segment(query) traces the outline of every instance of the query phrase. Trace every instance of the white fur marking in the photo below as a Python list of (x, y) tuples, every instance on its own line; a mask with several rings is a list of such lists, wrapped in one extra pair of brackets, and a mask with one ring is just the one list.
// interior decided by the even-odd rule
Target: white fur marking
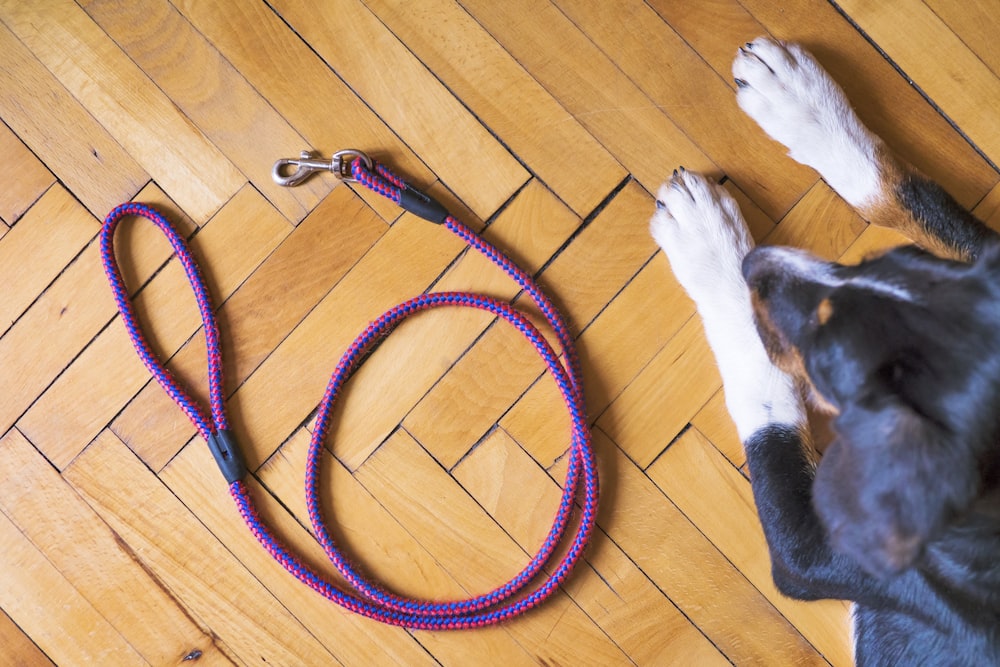
[(677, 278), (696, 304), (723, 380), (728, 409), (742, 441), (767, 424), (776, 423), (797, 425), (805, 422), (802, 401), (791, 378), (771, 363), (756, 331), (749, 292), (741, 272), (742, 260), (754, 245), (735, 200), (721, 187), (694, 173), (682, 172), (660, 188), (657, 199), (664, 204), (655, 213), (651, 222), (652, 235), (667, 255)]
[(786, 146), (792, 158), (817, 170), (826, 182), (851, 205), (857, 208), (871, 205), (877, 201), (881, 192), (879, 167), (876, 152), (877, 138), (863, 126), (840, 88), (807, 51), (795, 44), (785, 44), (764, 37), (756, 39), (748, 48), (741, 48), (733, 64), (733, 76), (746, 83), (737, 92), (738, 105), (773, 138)]
[(857, 656), (857, 604), (852, 602), (849, 606), (849, 637), (851, 653), (856, 662)]
[(770, 262), (781, 265), (783, 271), (804, 277), (811, 281), (833, 288), (849, 285), (870, 291), (882, 296), (905, 302), (912, 302), (916, 299), (911, 292), (901, 286), (885, 281), (879, 281), (869, 277), (861, 276), (846, 280), (834, 275), (834, 266), (817, 258), (800, 249), (774, 246), (758, 251), (766, 253)]

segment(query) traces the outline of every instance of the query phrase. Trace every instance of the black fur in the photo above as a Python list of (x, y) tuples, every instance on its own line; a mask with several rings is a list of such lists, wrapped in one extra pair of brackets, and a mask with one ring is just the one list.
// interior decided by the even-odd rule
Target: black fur
[(796, 426), (773, 424), (758, 431), (745, 442), (756, 503), (770, 551), (774, 581), (783, 594), (802, 600), (830, 598), (855, 600), (855, 628), (856, 658), (858, 665), (999, 665), (1000, 657), (1000, 571), (995, 560), (1000, 547), (996, 498), (986, 499), (927, 545), (919, 563), (894, 576), (880, 577), (865, 570), (851, 557), (833, 550), (818, 514), (824, 500), (813, 496), (814, 472), (806, 457), (803, 440)]
[(976, 259), (980, 248), (995, 237), (995, 233), (962, 207), (942, 188), (936, 183), (918, 175), (910, 173), (904, 177), (897, 188), (896, 195), (903, 206), (912, 213), (915, 219), (927, 233), (938, 238), (950, 247), (956, 249), (967, 259)]

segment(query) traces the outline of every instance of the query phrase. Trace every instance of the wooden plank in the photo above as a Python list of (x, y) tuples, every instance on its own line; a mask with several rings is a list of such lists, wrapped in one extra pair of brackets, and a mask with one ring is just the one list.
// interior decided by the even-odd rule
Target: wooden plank
[[(51, 0), (43, 4), (28, 4), (12, 0), (4, 0), (0, 5), (4, 22), (69, 91), (189, 215), (200, 223), (205, 221), (243, 186), (245, 179), (226, 157), (210, 142), (77, 5), (69, 0)], [(129, 91), (127, 98), (118, 91)]]
[(61, 185), (48, 190), (15, 227), (0, 240), (0, 282), (6, 286), (0, 296), (0, 332), (5, 331), (27, 308), (98, 232), (98, 223)]
[(52, 285), (0, 339), (0, 366), (5, 370), (0, 376), (0, 430), (6, 431), (19, 418), (35, 399), (110, 319), (113, 313), (113, 304), (103, 277), (96, 243), (91, 243), (77, 259), (71, 263)]
[[(277, 158), (296, 156), (307, 143), (171, 4), (159, 2), (133, 2), (126, 6), (106, 0), (89, 0), (80, 4), (88, 14), (128, 55), (165, 94), (283, 215), (293, 222), (299, 222), (336, 184), (335, 179), (312, 179), (294, 188), (282, 187), (271, 179), (270, 167)], [(195, 69), (184, 64), (192, 62), (199, 63)]]
[[(370, 357), (352, 382), (350, 403), (375, 404), (374, 410), (344, 410), (339, 414), (335, 436), (338, 442), (337, 456), (353, 470), (391, 432), (460, 358), (465, 369), (475, 368), (473, 360), (464, 361), (470, 347), (495, 318), (476, 311), (449, 309), (425, 314), (408, 322)], [(520, 243), (514, 248), (527, 267), (540, 265), (559, 249), (579, 223), (578, 218), (534, 180), (490, 225), (484, 233), (488, 241), (498, 239)], [(434, 291), (460, 290), (489, 295), (504, 301), (512, 300), (519, 288), (500, 268), (476, 251), (468, 250), (433, 286)], [(520, 369), (524, 374), (507, 386), (519, 394), (538, 375), (532, 348), (516, 347), (516, 354), (529, 365)], [(480, 419), (491, 422), (511, 404), (500, 399), (496, 402), (480, 403)], [(452, 439), (452, 455), (438, 449), (444, 458), (453, 458), (462, 446)], [(494, 359), (486, 362), (502, 373), (503, 366)], [(437, 395), (448, 402), (453, 398), (443, 389)], [(541, 218), (546, 220), (543, 229), (531, 229)], [(462, 420), (465, 428), (476, 429), (476, 424)], [(442, 441), (438, 445), (448, 448), (450, 443)], [(498, 323), (497, 327), (508, 328), (507, 323)], [(518, 306), (526, 307), (524, 298)]]
[(265, 588), (113, 434), (105, 430), (64, 472), (64, 476), (108, 524), (134, 551), (148, 570), (156, 577), (231, 650), (238, 661), (278, 664), (332, 664), (336, 660)]
[(344, 403), (331, 430), (330, 440), (336, 443), (337, 457), (352, 470), (357, 468), (399, 424), (413, 407), (469, 347), (494, 319), (491, 314), (468, 308), (447, 308), (425, 313), (402, 324), (378, 349), (355, 374), (345, 392)]
[[(241, 442), (245, 443), (248, 465), (254, 470), (308, 418), (318, 403), (339, 356), (370, 321), (396, 304), (425, 290), (462, 251), (462, 244), (446, 231), (409, 215), (405, 215), (391, 227), (338, 284), (281, 343), (275, 350), (238, 389), (230, 401), (230, 418)], [(338, 437), (335, 427), (330, 434), (334, 440)], [(361, 405), (362, 410), (378, 408)], [(367, 447), (368, 443), (353, 446)]]
[(646, 223), (653, 210), (651, 199), (636, 183), (630, 182), (572, 241), (539, 277), (540, 284), (551, 294), (568, 318), (572, 329), (577, 332), (584, 330), (593, 320), (596, 315), (649, 260), (657, 250)]
[(5, 648), (0, 657), (0, 664), (4, 667), (20, 667), (24, 665), (31, 665), (41, 667), (55, 665), (23, 632), (10, 618), (7, 614), (0, 611), (0, 644)]
[(995, 47), (995, 37), (1000, 31), (1000, 16), (998, 16), (996, 4), (991, 0), (971, 0), (958, 4), (951, 3), (941, 0), (923, 0), (925, 4), (951, 29), (966, 47), (975, 53), (994, 74), (1000, 76), (1000, 54)]
[(742, 467), (746, 461), (745, 453), (734, 424), (726, 406), (724, 390), (720, 389), (691, 420), (691, 424), (713, 444), (735, 467)]
[(736, 0), (707, 0), (696, 3), (677, 3), (666, 0), (650, 0), (649, 4), (666, 23), (726, 81), (732, 78), (731, 67), (739, 46), (766, 33), (766, 29)]
[[(749, 482), (696, 430), (688, 430), (648, 470), (650, 478), (713, 543), (823, 655), (832, 665), (852, 665), (853, 661), (849, 635), (849, 605), (842, 601), (799, 602), (785, 597), (774, 588), (768, 551), (756, 512)], [(706, 497), (711, 497), (713, 502), (705, 502)]]
[(388, 124), (477, 215), (486, 219), (527, 180), (528, 175), (521, 166), (378, 19), (358, 1), (348, 0), (318, 5), (300, 0), (281, 0), (271, 5)]
[[(532, 179), (505, 207), (503, 211), (481, 232), (482, 236), (515, 262), (532, 276), (557, 255), (563, 244), (580, 228), (581, 220), (536, 179)], [(473, 224), (463, 219), (468, 224)]]
[[(329, 452), (337, 453), (335, 444), (322, 455), (323, 476), (320, 497), (320, 506), (332, 533), (341, 547), (358, 563), (363, 563), (364, 572), (391, 591), (403, 595), (432, 599), (456, 598), (469, 592), (455, 576), (447, 572), (436, 562), (423, 544), (422, 536), (406, 530), (400, 519), (394, 517), (385, 505)], [(310, 523), (303, 491), (306, 460), (311, 434), (304, 428), (299, 430), (259, 468), (259, 478), (271, 493), (280, 498), (290, 512), (306, 525)], [(324, 563), (323, 570), (328, 571), (331, 567)]]
[(571, 424), (562, 398), (554, 382), (545, 375), (531, 386), (501, 419), (499, 425), (524, 447), (540, 465), (547, 468), (551, 466), (566, 453), (571, 444)]
[(723, 165), (726, 173), (759, 206), (773, 218), (780, 218), (816, 180), (815, 174), (806, 168), (786, 161), (782, 169), (782, 178), (765, 182), (764, 177), (773, 174), (775, 163), (784, 159), (784, 148), (767, 138), (750, 118), (737, 107), (730, 76), (722, 77), (708, 66), (647, 4), (638, 0), (615, 3), (576, 3), (559, 0), (555, 3), (657, 104), (718, 164)]
[(993, 188), (990, 192), (976, 207), (973, 211), (974, 214), (992, 229), (1000, 231), (1000, 185)]
[(722, 185), (737, 202), (751, 235), (759, 244), (775, 226), (775, 222), (752, 201), (730, 180), (726, 180)]
[[(516, 574), (528, 560), (527, 555), (437, 464), (410, 436), (398, 431), (358, 469), (355, 476), (401, 523), (408, 531), (421, 536), (421, 542), (442, 566), (475, 594), (488, 591)], [(511, 622), (505, 628), (542, 664), (567, 664), (585, 654), (597, 664), (616, 664), (626, 659), (620, 648), (594, 626), (592, 621), (564, 593), (559, 592), (530, 614), (530, 622)], [(431, 494), (422, 492), (429, 487), (436, 490)]]
[[(149, 380), (149, 373), (135, 354), (122, 324), (114, 321), (70, 366), (18, 422), (23, 432), (59, 468), (66, 466)], [(209, 291), (224, 300), (293, 228), (251, 187), (247, 187), (228, 203), (194, 238), (191, 244), (194, 257), (212, 257), (211, 263), (200, 261)], [(146, 339), (162, 358), (168, 358), (202, 325), (180, 263), (173, 259), (138, 295), (134, 303), (144, 328)], [(193, 397), (207, 397), (207, 386), (191, 387)], [(113, 314), (115, 308), (108, 286), (101, 288)], [(96, 268), (94, 278), (106, 283), (102, 270)], [(87, 401), (78, 401), (73, 398), (86, 394), (92, 397)], [(246, 219), (253, 219), (256, 223), (248, 229)], [(161, 235), (158, 243), (169, 247)]]
[[(964, 206), (973, 206), (998, 181), (997, 174), (940, 113), (923, 99), (921, 95), (839, 12), (833, 4), (801, 0), (776, 4), (767, 0), (741, 0), (741, 4), (775, 37), (800, 42), (812, 52), (844, 90), (862, 121), (904, 159), (943, 185)], [(895, 50), (894, 42), (912, 40), (908, 47), (916, 54), (930, 38), (913, 29), (912, 23), (922, 21), (894, 2), (891, 9), (885, 7), (889, 29), (884, 37), (867, 31), (868, 36), (875, 38), (880, 48)], [(864, 3), (840, 2), (839, 6), (854, 17), (854, 9), (866, 4), (861, 15), (880, 12), (883, 8)], [(955, 70), (950, 47), (945, 55), (931, 55), (940, 66)], [(967, 104), (969, 88), (961, 88), (951, 103), (963, 106)], [(989, 99), (987, 91), (977, 92), (976, 99), (981, 101)], [(906, 70), (908, 65), (890, 52), (891, 57)], [(945, 53), (925, 50), (924, 55)], [(975, 126), (982, 128), (984, 120), (977, 120)], [(945, 102), (932, 94), (937, 104)]]
[[(667, 662), (696, 665), (729, 664), (719, 652), (701, 633), (604, 533), (596, 531), (585, 556), (564, 587), (570, 596), (636, 664), (663, 664)], [(486, 511), (527, 551), (535, 549), (545, 538), (561, 494), (558, 486), (503, 430), (497, 430), (457, 466), (454, 472), (455, 477)]]
[(661, 181), (679, 164), (700, 171), (718, 174), (722, 171), (664, 112), (662, 106), (651, 99), (625, 75), (555, 5), (527, 0), (493, 2), (486, 0), (460, 0), (462, 5), (529, 73), (649, 191), (655, 191)]
[[(893, 4), (892, 8), (849, 0), (842, 0), (839, 4), (868, 36), (879, 44), (881, 49), (936, 103), (944, 114), (962, 128), (963, 133), (995, 163), (1000, 162), (1000, 129), (982, 114), (982, 108), (995, 108), (1000, 102), (1000, 78), (983, 63), (944, 22), (936, 13), (921, 0), (906, 0)], [(976, 91), (973, 97), (969, 91)]]
[(699, 318), (695, 317), (688, 320), (682, 328), (608, 407), (597, 421), (598, 426), (609, 435), (638, 466), (644, 469), (663, 451), (721, 387), (721, 380)]
[(509, 408), (546, 368), (517, 330), (499, 322), (487, 331), (430, 390), (404, 419), (403, 426), (449, 471), (492, 427), (500, 416)]
[[(694, 305), (670, 273), (667, 261), (657, 254), (610, 303), (579, 338), (578, 350), (583, 368), (583, 379), (589, 414), (594, 421), (657, 353), (694, 314)], [(526, 445), (542, 466), (548, 468), (568, 447), (568, 421), (563, 421), (564, 408), (554, 385), (550, 380), (544, 379), (534, 385), (502, 419), (501, 424), (517, 441)], [(650, 299), (658, 305), (649, 309)]]
[(786, 245), (805, 249), (825, 259), (832, 261), (839, 257), (868, 225), (824, 182), (819, 182), (813, 187), (806, 194), (764, 240), (765, 245)]
[[(117, 204), (133, 196), (149, 178), (143, 169), (36, 58), (5, 25), (0, 25), (0, 49), (6, 66), (0, 69), (0, 117), (88, 209), (94, 216), (102, 216)], [(101, 180), (93, 179), (95, 173), (101, 173)]]
[[(17, 528), (5, 515), (0, 514), (0, 537), (4, 545), (0, 575), (0, 606), (26, 632), (45, 654), (57, 664), (148, 664), (100, 614)], [(68, 634), (74, 641), (65, 641)]]
[[(693, 314), (693, 305), (684, 292), (674, 280), (666, 262), (657, 255), (611, 302), (579, 338), (579, 350), (583, 362), (588, 406), (594, 415), (600, 414), (648, 362)], [(657, 305), (650, 310), (648, 304), (652, 298)]]
[(580, 216), (588, 215), (626, 175), (621, 165), (466, 12), (452, 0), (438, 0), (421, 3), (419, 7), (399, 0), (364, 0), (366, 4), (447, 87), (545, 183)]
[[(367, 574), (393, 592), (423, 599), (456, 599), (469, 595), (453, 574), (446, 572), (422, 544), (420, 538), (405, 530), (398, 520), (348, 471), (328, 454), (324, 454), (323, 464), (325, 475), (320, 501), (324, 514), (339, 545), (359, 563)], [(419, 631), (413, 636), (438, 660), (446, 664), (464, 665), (479, 662), (486, 656), (517, 665), (538, 664), (511, 635), (506, 626), (493, 626), (470, 632), (459, 633)], [(301, 428), (259, 470), (260, 479), (303, 524), (309, 521), (302, 490), (302, 481), (310, 435)]]
[(843, 264), (857, 264), (869, 256), (878, 255), (891, 248), (903, 245), (912, 245), (912, 241), (897, 231), (887, 228), (871, 225), (862, 232), (853, 243), (840, 254), (837, 261)]
[[(405, 629), (381, 624), (339, 608), (292, 577), (263, 549), (240, 518), (212, 456), (200, 439), (196, 439), (176, 456), (160, 475), (161, 479), (198, 518), (305, 628), (332, 654), (345, 664), (368, 664), (433, 665), (434, 661)], [(318, 571), (328, 572), (333, 569), (325, 561), (325, 555), (313, 537), (255, 480), (249, 479), (250, 492), (264, 521), (281, 537), (282, 541)]]
[[(387, 228), (384, 222), (346, 187), (338, 188), (297, 226), (217, 311), (223, 345), (224, 371), (228, 391), (238, 387), (361, 257)], [(114, 421), (112, 428), (153, 470), (160, 470), (195, 433), (193, 426), (157, 383), (148, 383)], [(167, 368), (189, 387), (207, 387), (203, 332), (198, 331), (170, 360)]]
[[(233, 419), (245, 432), (244, 442), (262, 442), (260, 453), (250, 452), (251, 461), (261, 461), (308, 416), (320, 398), (338, 355), (370, 321), (389, 308), (425, 290), (432, 283), (435, 289), (470, 289), (508, 300), (518, 291), (511, 279), (477, 253), (467, 253), (442, 277), (443, 272), (463, 250), (461, 242), (444, 231), (408, 215), (396, 223), (237, 392)], [(347, 389), (331, 430), (331, 441), (337, 442), (336, 454), (352, 468), (361, 463), (479, 335), (492, 318), (478, 311), (450, 309), (425, 313), (408, 321), (369, 358)], [(529, 261), (539, 263), (557, 249), (569, 234), (575, 217), (562, 214), (549, 231), (531, 236), (539, 244), (526, 254)], [(524, 208), (511, 206), (490, 225), (490, 235), (516, 237), (524, 233), (516, 230), (536, 217), (518, 215)], [(276, 405), (273, 386), (293, 386)], [(316, 368), (316, 374), (292, 373), (295, 368)], [(427, 355), (427, 340), (434, 341), (434, 354)], [(565, 210), (549, 195), (543, 200)], [(326, 364), (317, 366), (316, 359), (327, 359)], [(379, 397), (375, 402), (364, 397)]]
[[(228, 661), (214, 644), (212, 636), (201, 628), (163, 585), (143, 568), (137, 556), (60, 477), (44, 458), (15, 429), (0, 441), (0, 508), (82, 597), (149, 663), (155, 665), (179, 661), (196, 650), (207, 662), (220, 663)], [(73, 625), (65, 628), (74, 642), (83, 640), (76, 633), (87, 633), (90, 628)]]
[[(347, 148), (361, 148), (407, 177), (410, 181), (424, 188), (434, 180), (434, 176), (424, 163), (386, 125), (322, 60), (267, 4), (262, 2), (228, 3), (207, 3), (194, 0), (179, 0), (172, 3), (212, 44), (269, 103), (301, 133), (308, 143), (292, 149), (287, 156), (297, 155), (297, 149), (314, 149), (325, 155)], [(356, 187), (359, 194), (388, 221), (396, 218), (400, 212), (394, 204), (362, 187)]]
[[(8, 225), (14, 224), (42, 195), (55, 182), (52, 174), (6, 125), (0, 122), (0, 181), (6, 185), (0, 195), (0, 220)], [(4, 114), (0, 107), (0, 115)]]
[(628, 498), (629, 506), (626, 512), (612, 502), (602, 503), (597, 522), (611, 539), (631, 557), (637, 565), (715, 645), (733, 664), (827, 664), (775, 608), (725, 557), (651, 480), (641, 471), (599, 430), (594, 431), (595, 450), (604, 470), (615, 471), (602, 477), (602, 498)]
[[(489, 428), (526, 389), (544, 368), (535, 363), (531, 352), (514, 344), (518, 336), (501, 328), (497, 331), (490, 330), (458, 363), (442, 382), (431, 390), (403, 423), (447, 467), (453, 465)], [(588, 224), (540, 275), (540, 284), (559, 306), (574, 332), (586, 328), (598, 313), (649, 260), (656, 249), (645, 224), (636, 224), (636, 218), (642, 219), (649, 213), (650, 199), (637, 185), (630, 183)], [(522, 422), (541, 423), (553, 432), (551, 441), (560, 453), (565, 445), (564, 409), (557, 395), (552, 394), (553, 401), (539, 403), (559, 417), (545, 416), (534, 413)], [(461, 420), (444, 418), (456, 405), (466, 405)], [(532, 247), (531, 240), (525, 239), (518, 247)], [(486, 394), (490, 398), (466, 398), (470, 392), (473, 397)], [(609, 251), (608, 237), (616, 239)], [(519, 305), (527, 307), (526, 299), (519, 299)], [(533, 444), (536, 440), (521, 431)]]

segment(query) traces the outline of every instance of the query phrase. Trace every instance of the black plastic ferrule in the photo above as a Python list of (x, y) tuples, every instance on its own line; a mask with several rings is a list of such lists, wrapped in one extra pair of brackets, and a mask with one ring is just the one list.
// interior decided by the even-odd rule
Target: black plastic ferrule
[(230, 484), (243, 479), (247, 473), (245, 461), (234, 435), (230, 430), (220, 430), (209, 436), (207, 443), (223, 475)]
[(399, 204), (401, 208), (435, 224), (443, 224), (449, 216), (447, 209), (441, 204), (426, 194), (411, 187), (407, 186), (401, 193)]

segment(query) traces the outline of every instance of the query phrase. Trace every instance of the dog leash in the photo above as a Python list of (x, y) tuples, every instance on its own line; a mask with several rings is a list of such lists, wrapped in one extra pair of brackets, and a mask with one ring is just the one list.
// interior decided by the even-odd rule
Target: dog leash
[[(553, 594), (581, 556), (594, 526), (598, 495), (597, 471), (586, 417), (579, 364), (574, 344), (565, 322), (531, 277), (491, 244), (449, 214), (441, 204), (411, 186), (360, 151), (350, 150), (336, 153), (331, 160), (314, 159), (304, 152), (301, 159), (278, 160), (272, 175), (280, 185), (295, 185), (316, 171), (332, 171), (339, 179), (358, 183), (426, 220), (441, 224), (506, 272), (533, 300), (555, 332), (559, 355), (524, 314), (509, 304), (487, 296), (464, 292), (434, 292), (422, 294), (394, 307), (373, 322), (355, 339), (338, 363), (319, 405), (306, 463), (305, 490), (308, 513), (315, 537), (350, 591), (310, 568), (283, 544), (261, 520), (245, 481), (248, 470), (228, 421), (223, 392), (223, 368), (218, 330), (211, 301), (198, 267), (185, 242), (164, 217), (148, 206), (135, 203), (122, 204), (108, 214), (100, 235), (102, 261), (123, 322), (139, 357), (153, 376), (190, 419), (207, 444), (227, 482), (238, 511), (259, 543), (293, 576), (328, 599), (356, 613), (391, 625), (430, 630), (475, 628), (498, 623), (528, 611)], [(518, 329), (540, 355), (559, 389), (570, 416), (572, 433), (568, 464), (561, 500), (549, 534), (525, 568), (508, 582), (485, 594), (463, 600), (441, 601), (410, 599), (393, 593), (362, 575), (343, 555), (329, 531), (320, 507), (319, 486), (322, 456), (332, 409), (341, 389), (377, 341), (388, 335), (403, 319), (426, 309), (444, 307), (472, 307), (492, 313)], [(155, 355), (144, 337), (115, 257), (113, 242), (117, 225), (127, 217), (143, 217), (155, 224), (168, 239), (194, 292), (205, 331), (210, 410), (206, 413)], [(545, 577), (537, 577), (565, 538), (577, 499), (580, 519), (567, 550)], [(282, 175), (289, 165), (297, 168), (292, 175)], [(537, 585), (529, 591), (528, 584), (537, 580)]]

